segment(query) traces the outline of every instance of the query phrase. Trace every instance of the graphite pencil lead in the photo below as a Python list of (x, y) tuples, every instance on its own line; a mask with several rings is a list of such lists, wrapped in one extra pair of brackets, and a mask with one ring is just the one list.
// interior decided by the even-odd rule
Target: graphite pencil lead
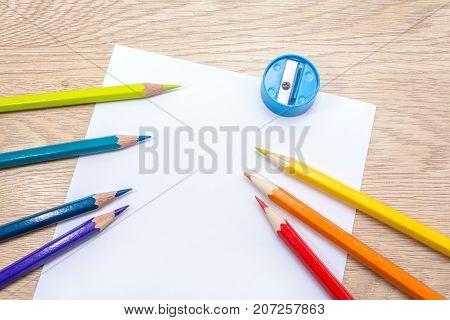
[(251, 182), (252, 175), (248, 174), (250, 173), (244, 172), (245, 177), (247, 177)]
[(120, 215), (123, 212), (130, 206), (128, 205), (127, 204), (126, 206), (119, 208), (115, 210), (114, 209), (114, 214), (116, 217)]
[(263, 210), (265, 211), (266, 208), (268, 208), (267, 204), (262, 200), (258, 197), (256, 195), (255, 197), (256, 199)]
[(263, 149), (259, 147), (255, 147), (255, 149), (263, 155), (266, 156), (270, 151)]
[(163, 87), (164, 91), (165, 91), (181, 87), (181, 85), (171, 84), (164, 84)]
[(151, 138), (151, 136), (147, 136), (141, 135), (142, 136), (138, 136), (137, 140), (135, 141), (140, 142), (147, 140)]
[(115, 195), (116, 199), (117, 198), (127, 193), (132, 190), (132, 188), (128, 188), (126, 189), (118, 190)]

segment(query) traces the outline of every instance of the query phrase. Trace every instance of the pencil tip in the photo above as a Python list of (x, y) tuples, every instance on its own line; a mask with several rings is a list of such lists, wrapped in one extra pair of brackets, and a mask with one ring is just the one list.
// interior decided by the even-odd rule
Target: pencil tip
[(138, 136), (137, 141), (138, 143), (149, 139), (152, 137), (150, 136), (146, 136), (140, 135), (142, 136)]
[(116, 199), (117, 198), (127, 193), (132, 190), (132, 188), (128, 188), (126, 189), (118, 190), (115, 195)]
[(247, 177), (251, 182), (252, 175), (248, 174), (250, 173), (244, 172), (245, 177)]
[(164, 84), (163, 87), (164, 91), (166, 91), (177, 88), (181, 87), (181, 85), (171, 84)]
[(255, 197), (256, 199), (263, 210), (268, 207), (266, 203), (258, 197), (256, 195)]
[(128, 205), (127, 204), (126, 206), (119, 208), (115, 210), (114, 209), (114, 214), (116, 217), (120, 215), (123, 212), (130, 206)]
[(255, 147), (255, 149), (265, 156), (269, 153), (269, 151), (261, 148), (259, 147)]

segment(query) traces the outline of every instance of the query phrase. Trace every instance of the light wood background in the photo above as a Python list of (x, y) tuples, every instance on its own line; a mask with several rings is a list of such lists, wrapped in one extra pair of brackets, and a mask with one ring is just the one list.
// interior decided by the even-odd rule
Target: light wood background
[[(324, 91), (377, 104), (377, 111), (363, 185), (364, 192), (387, 203), (448, 236), (450, 231), (450, 5), (445, 1), (211, 1), (140, 1), (56, 0), (0, 0), (0, 96), (80, 88), (101, 85), (113, 45), (121, 44), (252, 75), (260, 75), (269, 61), (278, 55), (293, 52), (309, 57), (320, 70)], [(0, 171), (0, 224), (63, 203), (76, 161), (72, 159)], [(450, 297), (450, 269), (449, 259), (358, 212), (353, 234), (445, 296)], [(0, 114), (0, 152), (83, 138), (94, 106)], [(344, 282), (357, 299), (404, 299), (404, 294), (349, 257)], [(0, 244), (0, 269), (51, 239), (54, 228), (50, 228)], [(31, 299), (41, 270), (39, 269), (1, 291), (0, 299)]]

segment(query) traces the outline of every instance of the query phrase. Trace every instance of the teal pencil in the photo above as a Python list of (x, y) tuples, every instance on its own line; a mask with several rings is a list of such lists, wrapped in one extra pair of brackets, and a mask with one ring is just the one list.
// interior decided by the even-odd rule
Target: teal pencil
[(131, 146), (150, 138), (150, 136), (137, 136), (116, 135), (105, 137), (71, 142), (35, 148), (23, 150), (4, 153), (0, 153), (0, 169), (59, 159), (104, 152), (116, 150)]

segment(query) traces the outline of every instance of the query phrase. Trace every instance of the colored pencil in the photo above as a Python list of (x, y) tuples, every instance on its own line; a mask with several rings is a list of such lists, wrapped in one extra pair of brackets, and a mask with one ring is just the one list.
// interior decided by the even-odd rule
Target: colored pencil
[(106, 87), (101, 87), (59, 92), (35, 94), (0, 98), (0, 112), (22, 111), (24, 110), (76, 105), (94, 103), (144, 98), (153, 96), (180, 86), (178, 85), (154, 84), (146, 83), (135, 84)]
[(289, 174), (340, 200), (348, 205), (357, 209), (380, 221), (449, 257), (450, 257), (450, 238), (430, 228), (378, 201), (344, 184), (301, 162), (257, 147), (256, 149), (273, 163), (280, 167), (284, 172)]
[(277, 234), (307, 268), (322, 286), (330, 295), (334, 300), (353, 300), (353, 298), (347, 290), (316, 255), (312, 250), (287, 221), (259, 198), (255, 196), (256, 199), (265, 213), (266, 217), (269, 221)]
[(0, 289), (4, 287), (8, 284), (32, 271), (82, 243), (103, 230), (118, 216), (129, 206), (126, 206), (113, 211), (88, 220), (85, 222), (45, 245), (24, 257), (1, 270), (0, 271)]
[(40, 212), (5, 224), (0, 226), (0, 241), (3, 241), (25, 233), (39, 229), (64, 220), (92, 211), (102, 207), (124, 194), (130, 191), (132, 189), (124, 189), (118, 191), (94, 194), (57, 207)]
[(271, 200), (278, 205), (339, 247), (344, 250), (357, 260), (369, 268), (408, 295), (416, 299), (443, 299), (445, 298), (433, 290), (381, 255), (360, 241), (352, 235), (339, 227), (309, 207), (298, 199), (281, 188), (270, 182), (246, 173), (246, 177), (262, 192)]
[(0, 153), (0, 169), (5, 168), (30, 164), (40, 162), (91, 154), (117, 150), (134, 145), (151, 137), (149, 136), (137, 136), (115, 135), (105, 137), (78, 141), (40, 147), (4, 153)]

